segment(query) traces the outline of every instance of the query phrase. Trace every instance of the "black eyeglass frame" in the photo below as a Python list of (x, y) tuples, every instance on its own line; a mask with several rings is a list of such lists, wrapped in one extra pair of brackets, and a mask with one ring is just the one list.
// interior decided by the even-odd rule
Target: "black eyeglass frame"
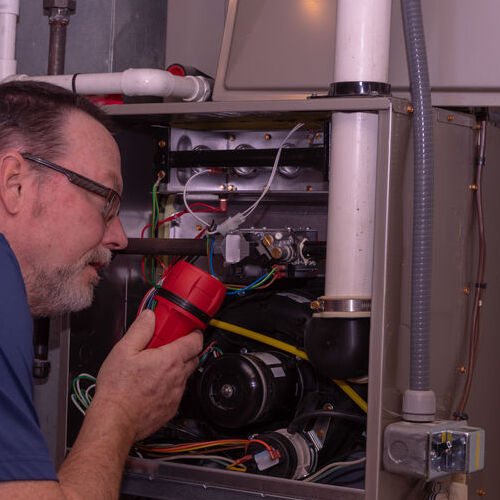
[(101, 213), (106, 223), (118, 215), (121, 201), (121, 197), (116, 191), (86, 177), (40, 157), (27, 153), (22, 153), (21, 156), (25, 159), (49, 168), (65, 175), (70, 183), (74, 184), (86, 190), (102, 197), (107, 201)]

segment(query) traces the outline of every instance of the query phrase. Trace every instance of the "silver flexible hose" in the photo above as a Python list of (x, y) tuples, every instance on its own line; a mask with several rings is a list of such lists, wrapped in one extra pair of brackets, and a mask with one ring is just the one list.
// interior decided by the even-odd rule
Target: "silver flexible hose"
[(431, 96), (420, 0), (402, 0), (402, 10), (413, 107), (414, 169), (413, 232), (411, 294), (410, 390), (426, 391), (430, 389), (430, 358), (429, 354), (430, 334), (431, 272), (432, 258), (433, 202), (433, 129)]

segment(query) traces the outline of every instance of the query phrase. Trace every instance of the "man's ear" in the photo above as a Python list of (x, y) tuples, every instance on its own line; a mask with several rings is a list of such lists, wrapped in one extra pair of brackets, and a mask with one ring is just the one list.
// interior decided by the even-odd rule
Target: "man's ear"
[(0, 202), (8, 213), (15, 215), (20, 211), (22, 204), (25, 198), (25, 193), (27, 180), (27, 167), (25, 161), (17, 152), (0, 154)]

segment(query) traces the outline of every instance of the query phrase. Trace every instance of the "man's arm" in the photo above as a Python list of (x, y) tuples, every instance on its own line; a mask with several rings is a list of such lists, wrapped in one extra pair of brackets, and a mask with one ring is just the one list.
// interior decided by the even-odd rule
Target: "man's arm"
[(59, 481), (25, 481), (0, 483), (0, 498), (35, 500), (79, 499), (109, 499), (118, 498), (122, 470), (130, 448), (134, 442), (149, 435), (174, 416), (183, 393), (187, 378), (197, 366), (197, 355), (202, 347), (201, 334), (193, 333), (170, 344), (156, 349), (144, 350), (154, 332), (154, 313), (146, 310), (134, 323), (121, 341), (117, 343), (103, 364), (97, 378), (96, 393), (88, 410), (78, 437), (58, 473)]

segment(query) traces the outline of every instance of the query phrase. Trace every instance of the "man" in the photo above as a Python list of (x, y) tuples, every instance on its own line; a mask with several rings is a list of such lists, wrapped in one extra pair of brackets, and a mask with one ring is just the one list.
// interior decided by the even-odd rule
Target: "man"
[(154, 332), (154, 313), (145, 310), (106, 359), (97, 378), (96, 394), (88, 410), (78, 438), (56, 475), (49, 458), (33, 405), (31, 372), (33, 360), (31, 311), (32, 316), (48, 316), (89, 307), (98, 277), (97, 270), (109, 263), (111, 252), (123, 248), (127, 242), (118, 214), (122, 184), (118, 146), (105, 126), (107, 116), (88, 101), (51, 85), (29, 82), (0, 84), (0, 234), (0, 337), (0, 498), (18, 499), (104, 499), (117, 498), (123, 465), (132, 443), (149, 435), (174, 415), (183, 392), (186, 380), (197, 365), (197, 355), (202, 345), (200, 333), (193, 333), (163, 348), (144, 350)]

